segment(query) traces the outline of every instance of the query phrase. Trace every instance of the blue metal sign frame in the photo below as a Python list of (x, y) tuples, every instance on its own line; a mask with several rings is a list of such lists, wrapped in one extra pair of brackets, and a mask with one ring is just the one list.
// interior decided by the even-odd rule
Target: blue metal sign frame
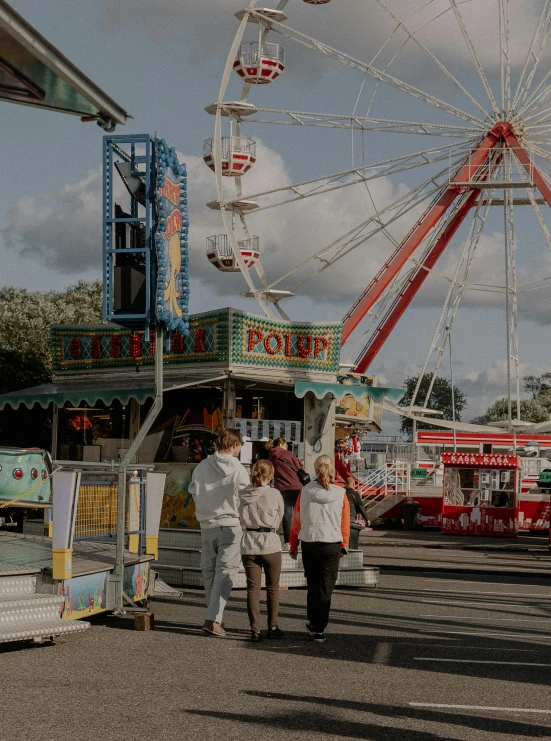
[[(188, 309), (189, 295), (188, 264), (188, 242), (189, 224), (187, 200), (187, 169), (185, 164), (179, 164), (175, 148), (169, 148), (165, 141), (142, 135), (105, 136), (103, 143), (103, 263), (104, 294), (103, 299), (103, 318), (105, 322), (114, 322), (132, 329), (144, 329), (149, 337), (149, 329), (158, 326), (187, 335), (189, 331)], [(136, 260), (143, 274), (144, 300), (141, 308), (131, 312), (117, 308), (115, 293), (117, 260), (121, 263), (123, 258)], [(127, 179), (143, 183), (139, 198), (130, 194), (130, 214), (122, 217), (116, 215), (114, 185), (121, 162), (126, 167)], [(126, 224), (143, 234), (143, 245), (126, 244), (124, 249), (117, 248), (115, 235), (117, 224)]]

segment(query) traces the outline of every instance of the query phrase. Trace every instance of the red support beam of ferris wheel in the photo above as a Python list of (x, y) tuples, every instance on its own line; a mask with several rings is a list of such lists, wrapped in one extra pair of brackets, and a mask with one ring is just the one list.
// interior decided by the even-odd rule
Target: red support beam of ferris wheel
[[(427, 235), (438, 223), (449, 207), (465, 188), (457, 185), (447, 184), (406, 237), (383, 266), (343, 319), (342, 345), (346, 342), (352, 333), (391, 283)], [(487, 159), (490, 151), (503, 136), (501, 128), (502, 124), (496, 124), (473, 150), (466, 161), (454, 176), (454, 180), (458, 182), (469, 181), (472, 176)]]
[(531, 180), (549, 206), (551, 207), (551, 190), (532, 161), (528, 153), (521, 143), (511, 126), (507, 123), (502, 125), (502, 135), (505, 140), (527, 172)]
[(466, 217), (470, 210), (475, 205), (480, 194), (480, 190), (473, 189), (467, 196), (462, 204), (457, 210), (428, 254), (422, 264), (418, 266), (395, 299), (393, 303), (364, 348), (356, 363), (355, 373), (364, 373), (378, 353), (403, 314), (428, 276), (430, 272)]

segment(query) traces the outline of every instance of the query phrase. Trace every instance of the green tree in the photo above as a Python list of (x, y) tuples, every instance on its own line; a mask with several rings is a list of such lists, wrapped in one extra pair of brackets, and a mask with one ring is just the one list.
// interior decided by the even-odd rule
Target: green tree
[(538, 377), (536, 376), (530, 375), (523, 377), (524, 385), (524, 389), (526, 392), (531, 394), (533, 399), (536, 400), (542, 393), (551, 391), (551, 372), (547, 372)]
[[(522, 421), (536, 423), (551, 420), (551, 372), (547, 372), (539, 376), (528, 375), (523, 378), (525, 391), (531, 394), (532, 398), (520, 401), (520, 417)], [(472, 422), (476, 424), (489, 424), (493, 422), (508, 420), (508, 398), (500, 398), (489, 407), (484, 414), (474, 418)], [(516, 399), (512, 399), (512, 416), (516, 419)]]
[[(46, 383), (52, 379), (52, 366), (49, 343), (50, 328), (52, 324), (62, 323), (69, 324), (96, 323), (102, 319), (102, 283), (98, 281), (83, 281), (63, 291), (30, 292), (25, 289), (13, 287), (0, 288), (0, 394)], [(36, 446), (49, 447), (51, 432), (50, 412), (36, 405), (31, 411), (21, 406), (17, 411), (7, 406), (0, 414), (0, 444), (16, 446)]]
[[(539, 399), (520, 400), (520, 416), (521, 420), (534, 423), (546, 421), (550, 418), (550, 406), (540, 403)], [(503, 421), (508, 419), (508, 401), (505, 397), (499, 399), (490, 406), (483, 415), (473, 418), (472, 423), (485, 425), (494, 422)], [(512, 398), (512, 406), (513, 418), (516, 418), (516, 400)]]
[[(436, 377), (428, 402), (426, 407), (443, 412), (437, 418), (449, 420), (453, 420), (452, 391), (452, 385), (447, 379)], [(406, 379), (404, 384), (406, 391), (399, 405), (406, 407), (410, 405), (419, 377), (413, 376)], [(428, 373), (423, 375), (417, 395), (415, 406), (425, 406), (424, 402), (432, 379), (432, 374)], [(454, 386), (453, 391), (455, 406), (455, 420), (460, 421), (462, 411), (467, 407), (467, 399), (464, 393)], [(412, 419), (402, 418), (400, 430), (407, 435), (408, 439), (412, 440)], [(418, 429), (433, 429), (429, 422), (417, 422)]]

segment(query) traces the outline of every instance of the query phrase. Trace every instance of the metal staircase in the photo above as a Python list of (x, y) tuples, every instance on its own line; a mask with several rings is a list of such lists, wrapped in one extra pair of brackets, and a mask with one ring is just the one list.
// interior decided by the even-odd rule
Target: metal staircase
[(407, 498), (410, 485), (410, 463), (397, 461), (385, 467), (368, 472), (366, 476), (360, 481), (359, 492), (362, 497), (364, 505), (369, 515), (371, 520), (381, 517), (395, 506)]
[[(159, 560), (152, 563), (152, 568), (158, 573), (160, 578), (169, 584), (180, 586), (203, 586), (202, 573), (200, 566), (201, 546), (201, 534), (199, 530), (186, 530), (166, 528), (159, 531)], [(363, 552), (359, 550), (351, 550), (340, 562), (337, 585), (361, 587), (376, 586), (379, 578), (379, 569), (375, 567), (363, 567)], [(291, 559), (289, 552), (283, 551), (282, 556), (282, 567), (280, 585), (284, 587), (305, 587), (306, 583), (300, 552), (297, 561)], [(241, 565), (234, 588), (246, 588), (245, 570)]]
[(8, 564), (0, 564), (0, 643), (24, 640), (32, 640), (35, 644), (64, 634), (82, 631), (90, 627), (89, 622), (63, 620), (61, 616), (65, 600), (63, 596), (40, 594), (35, 593), (38, 570), (21, 568)]

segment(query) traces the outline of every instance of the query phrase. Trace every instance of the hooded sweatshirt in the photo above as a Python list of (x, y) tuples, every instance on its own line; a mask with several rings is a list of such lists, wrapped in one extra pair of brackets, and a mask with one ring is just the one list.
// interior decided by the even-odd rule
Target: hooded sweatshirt
[(340, 543), (345, 549), (348, 545), (350, 533), (350, 505), (343, 488), (330, 483), (327, 490), (315, 480), (303, 488), (295, 506), (290, 539), (290, 551), (298, 550), (298, 540), (306, 542)]
[(294, 490), (297, 491), (302, 489), (302, 485), (294, 469), (301, 469), (301, 464), (297, 457), (290, 451), (281, 447), (273, 447), (269, 453), (269, 460), (274, 467), (274, 483), (276, 488), (280, 491)]
[(239, 527), (238, 502), (238, 492), (250, 484), (248, 472), (237, 458), (229, 454), (217, 452), (200, 462), (194, 470), (189, 488), (194, 500), (196, 511), (196, 517), (202, 529), (207, 529), (215, 527)]
[[(239, 515), (242, 526), (249, 528), (273, 528), (277, 530), (283, 518), (284, 508), (283, 498), (278, 490), (267, 485), (259, 487), (248, 487), (239, 492)], [(241, 553), (258, 555), (276, 553), (281, 551), (281, 540), (277, 532), (244, 532), (241, 544)]]

